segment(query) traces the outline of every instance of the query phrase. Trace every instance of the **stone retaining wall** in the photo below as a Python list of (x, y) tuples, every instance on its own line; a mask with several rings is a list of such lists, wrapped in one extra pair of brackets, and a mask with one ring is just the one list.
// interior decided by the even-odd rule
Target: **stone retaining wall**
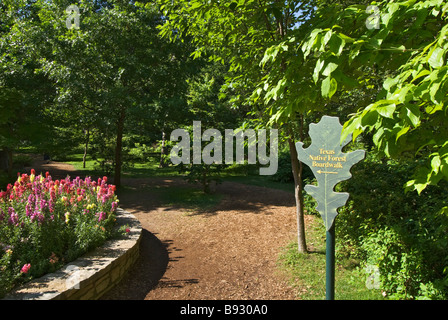
[(139, 245), (142, 232), (142, 228), (140, 223), (133, 215), (118, 208), (117, 213), (117, 223), (120, 225), (128, 225), (130, 230), (125, 237), (119, 239), (107, 241), (104, 245), (70, 263), (55, 273), (48, 274), (42, 277), (29, 282), (9, 293), (4, 299), (7, 300), (77, 300), (98, 299), (122, 279), (122, 278), (139, 256)]

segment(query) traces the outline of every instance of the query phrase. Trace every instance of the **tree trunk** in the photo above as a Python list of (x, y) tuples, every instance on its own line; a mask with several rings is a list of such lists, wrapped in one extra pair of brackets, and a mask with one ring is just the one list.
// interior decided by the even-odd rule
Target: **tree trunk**
[(163, 130), (162, 135), (162, 142), (160, 156), (159, 168), (161, 168), (165, 167), (165, 160), (166, 146), (165, 148), (166, 142), (166, 135), (165, 130)]
[(8, 176), (11, 177), (13, 176), (13, 152), (11, 148), (6, 148), (8, 159)]
[(89, 141), (90, 137), (90, 130), (88, 129), (86, 129), (86, 139), (84, 151), (83, 160), (83, 168), (86, 168), (86, 158), (88, 150)]
[(117, 135), (116, 139), (115, 160), (114, 183), (115, 187), (120, 187), (121, 185), (121, 180), (122, 158), (122, 144), (124, 128), (124, 124), (126, 115), (126, 111), (125, 106), (121, 108), (120, 116), (117, 123)]
[(298, 159), (297, 151), (296, 150), (294, 137), (292, 132), (290, 129), (288, 141), (290, 151), (291, 161), (292, 170), (294, 178), (294, 192), (296, 204), (297, 223), (298, 249), (299, 253), (308, 253), (307, 249), (305, 232), (304, 209), (303, 187), (302, 174), (303, 168), (303, 164)]
[(3, 150), (0, 150), (0, 170), (7, 172), (8, 176), (10, 176), (11, 178), (12, 172), (12, 152), (9, 148), (5, 147), (4, 148)]

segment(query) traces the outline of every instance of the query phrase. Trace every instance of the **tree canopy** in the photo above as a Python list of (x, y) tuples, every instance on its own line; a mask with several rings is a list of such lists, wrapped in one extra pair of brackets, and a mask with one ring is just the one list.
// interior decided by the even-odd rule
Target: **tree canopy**
[[(310, 144), (309, 125), (318, 122), (324, 115), (338, 116), (344, 124), (340, 142), (352, 135), (352, 145), (362, 145), (367, 151), (368, 166), (399, 164), (391, 174), (400, 178), (400, 201), (412, 195), (416, 197), (406, 209), (424, 212), (418, 226), (414, 224), (417, 214), (402, 212), (391, 204), (386, 208), (379, 204), (377, 221), (395, 226), (392, 231), (371, 222), (373, 218), (365, 218), (362, 225), (396, 240), (423, 262), (433, 250), (440, 256), (445, 255), (446, 221), (447, 204), (439, 208), (448, 176), (447, 92), (448, 88), (448, 4), (443, 0), (357, 1), (347, 0), (234, 0), (226, 1), (180, 0), (135, 1), (115, 0), (2, 0), (0, 6), (0, 168), (12, 175), (13, 153), (26, 145), (52, 155), (81, 147), (102, 163), (104, 171), (114, 176), (114, 184), (120, 187), (122, 171), (132, 148), (161, 145), (161, 168), (165, 165), (168, 132), (178, 128), (190, 128), (193, 121), (201, 120), (205, 126), (220, 129), (242, 127), (279, 129), (281, 149), (289, 157), (286, 170), (292, 172), (296, 208), (299, 252), (307, 252), (304, 213), (310, 210), (303, 184), (305, 177), (303, 162), (298, 159), (296, 143)], [(371, 234), (345, 230), (363, 214), (377, 209), (359, 209), (358, 204), (366, 200), (354, 197), (356, 203), (348, 203), (347, 207), (353, 208), (343, 228), (351, 242), (361, 241), (366, 251), (382, 247), (381, 238), (373, 239)], [(447, 268), (432, 260), (430, 268), (441, 278)], [(430, 234), (439, 240), (430, 245), (422, 236)], [(373, 181), (358, 185), (357, 190), (366, 188)], [(376, 171), (388, 178), (383, 166)], [(380, 255), (374, 263), (385, 264)], [(430, 221), (443, 227), (431, 227)]]

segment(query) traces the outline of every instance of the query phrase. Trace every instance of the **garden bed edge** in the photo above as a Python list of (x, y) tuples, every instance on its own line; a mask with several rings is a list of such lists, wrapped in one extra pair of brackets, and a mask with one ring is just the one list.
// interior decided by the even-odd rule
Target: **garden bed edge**
[(117, 284), (139, 257), (139, 246), (141, 238), (142, 230), (141, 224), (133, 215), (119, 208), (117, 210), (117, 225), (127, 225), (130, 231), (122, 238), (109, 240), (99, 247), (77, 259), (69, 263), (56, 272), (48, 274), (33, 280), (15, 289), (6, 295), (3, 299), (6, 300), (93, 300), (98, 299)]

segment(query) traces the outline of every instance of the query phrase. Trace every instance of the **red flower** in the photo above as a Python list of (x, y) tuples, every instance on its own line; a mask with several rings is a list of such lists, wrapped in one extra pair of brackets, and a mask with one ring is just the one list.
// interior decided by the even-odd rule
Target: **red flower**
[(26, 274), (29, 270), (31, 266), (29, 263), (24, 265), (23, 266), (21, 269), (21, 273), (25, 273)]

